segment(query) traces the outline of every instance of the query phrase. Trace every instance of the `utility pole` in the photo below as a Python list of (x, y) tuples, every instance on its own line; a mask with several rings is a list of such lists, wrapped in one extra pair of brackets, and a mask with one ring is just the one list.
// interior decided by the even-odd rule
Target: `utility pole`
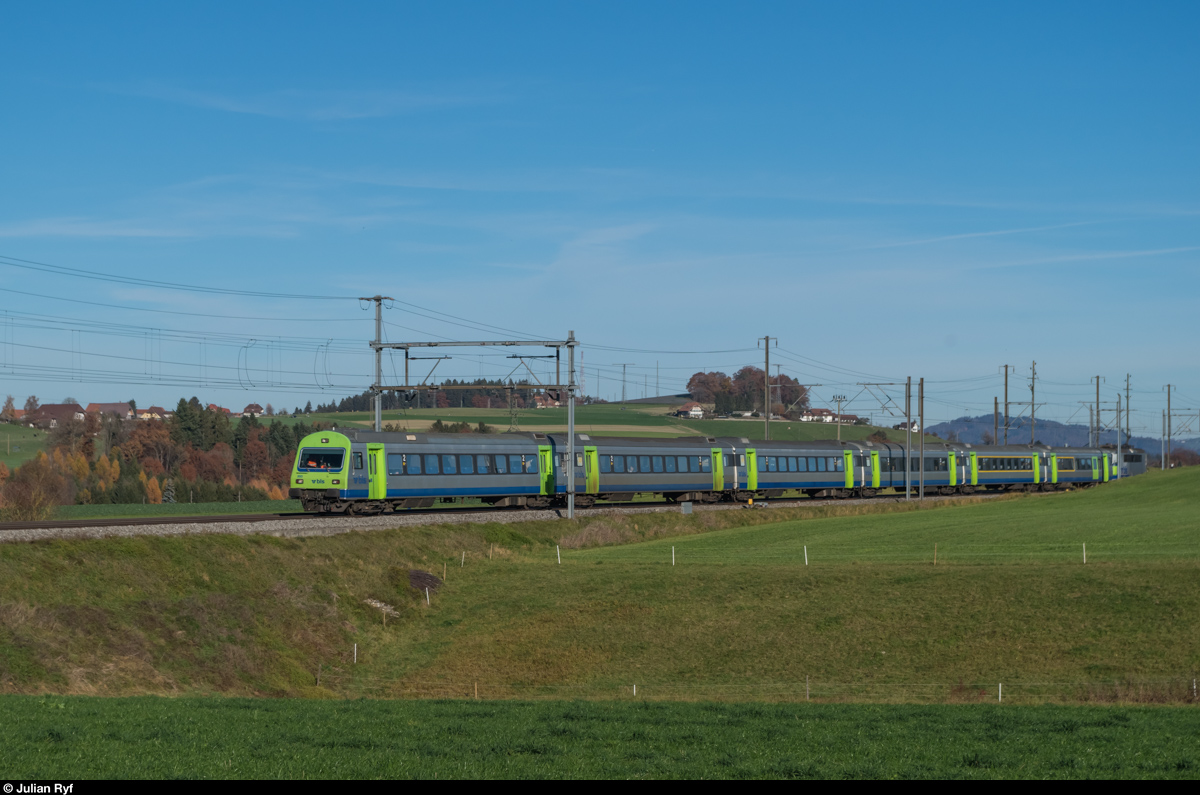
[(615, 363), (611, 366), (622, 366), (622, 380), (621, 399), (621, 403), (625, 405), (626, 399), (626, 367), (633, 363)]
[(1008, 445), (1009, 413), (1008, 378), (1010, 370), (1015, 368), (1007, 364), (1003, 366), (1004, 368), (1004, 402), (1005, 406), (1004, 411), (1004, 444)]
[(568, 458), (567, 465), (564, 469), (567, 477), (567, 495), (568, 519), (575, 519), (575, 497), (576, 491), (575, 458), (575, 377), (574, 354), (575, 344), (574, 331), (570, 330), (567, 337), (568, 359), (568, 378), (567, 389), (568, 411)]
[(1121, 395), (1119, 391), (1117, 394), (1117, 412), (1116, 416), (1117, 444), (1117, 457), (1116, 476), (1118, 480), (1121, 478), (1121, 472), (1124, 456), (1122, 447), (1121, 432), (1121, 411), (1122, 407), (1121, 400)]
[[(770, 387), (770, 378), (769, 371), (770, 365), (769, 356), (770, 344), (771, 340), (770, 336), (766, 336), (758, 339), (764, 343), (765, 353), (764, 380), (764, 440), (770, 440), (770, 425), (769, 427), (771, 412)], [(840, 422), (839, 424), (839, 440), (840, 438)]]
[(1093, 447), (1097, 446), (1094, 442), (1094, 427), (1093, 408), (1090, 404), (1088, 407), (1089, 413), (1089, 433), (1088, 446)]
[(661, 396), (661, 391), (659, 369), (659, 363), (656, 359), (656, 390), (655, 397)]
[(1032, 371), (1030, 384), (1031, 396), (1031, 445), (1035, 443), (1035, 426), (1036, 422), (1035, 418), (1036, 406), (1036, 361), (1032, 361)]
[(1173, 390), (1172, 385), (1169, 384), (1165, 386), (1167, 394), (1166, 427), (1165, 436), (1165, 451), (1167, 468), (1169, 468), (1171, 456), (1172, 430), (1171, 399), (1171, 394)]
[(924, 427), (925, 429), (923, 404), (924, 400), (924, 378), (922, 377), (919, 382), (918, 403), (918, 409), (920, 429), (920, 451), (919, 499), (924, 500), (925, 485), (924, 482), (925, 477), (924, 462)]
[(904, 466), (905, 466), (905, 481), (906, 501), (911, 500), (911, 470), (912, 448), (911, 437), (912, 431), (911, 408), (912, 389), (911, 376), (906, 379), (905, 404), (906, 430), (906, 440)]
[(998, 397), (994, 397), (994, 427), (993, 444), (997, 444), (999, 435), (999, 402)]
[(1124, 409), (1125, 409), (1125, 435), (1127, 444), (1130, 438), (1130, 374), (1127, 374), (1126, 379), (1126, 389)]
[(374, 429), (377, 433), (382, 431), (382, 314), (382, 301), (394, 299), (380, 295), (360, 298), (361, 301), (372, 301), (375, 305), (375, 338), (372, 345), (375, 355), (375, 373), (374, 382), (371, 389), (374, 395)]
[(840, 441), (840, 433), (842, 422), (842, 403), (848, 399), (843, 395), (836, 395), (832, 398), (838, 403), (838, 411), (835, 420), (837, 427), (837, 440)]
[(1095, 439), (1094, 446), (1099, 447), (1101, 439), (1100, 387), (1100, 382), (1104, 380), (1102, 376), (1096, 375), (1093, 379), (1096, 383), (1095, 420)]

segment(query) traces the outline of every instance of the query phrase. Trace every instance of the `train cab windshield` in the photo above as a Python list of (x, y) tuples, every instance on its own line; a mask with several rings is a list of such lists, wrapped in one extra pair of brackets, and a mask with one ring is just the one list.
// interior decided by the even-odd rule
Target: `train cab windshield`
[(302, 471), (336, 471), (342, 469), (345, 451), (340, 449), (306, 448), (301, 451), (298, 463), (298, 469)]

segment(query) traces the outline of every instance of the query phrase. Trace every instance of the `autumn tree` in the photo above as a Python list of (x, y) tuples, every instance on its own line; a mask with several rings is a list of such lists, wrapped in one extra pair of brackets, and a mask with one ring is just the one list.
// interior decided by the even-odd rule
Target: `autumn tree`
[(48, 519), (62, 499), (66, 488), (65, 479), (55, 468), (49, 456), (40, 451), (37, 456), (17, 469), (4, 484), (3, 497), (0, 501), (0, 516), (9, 521), (34, 521)]
[(8, 395), (0, 411), (0, 422), (10, 423), (15, 420), (15, 401), (13, 395)]
[(38, 398), (32, 394), (26, 399), (24, 406), (24, 410), (26, 413), (36, 411), (40, 405)]

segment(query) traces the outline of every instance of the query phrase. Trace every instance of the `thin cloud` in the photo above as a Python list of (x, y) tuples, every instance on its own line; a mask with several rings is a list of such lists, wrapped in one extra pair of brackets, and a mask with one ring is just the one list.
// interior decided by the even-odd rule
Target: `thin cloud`
[(1172, 248), (1082, 253), (1000, 263), (986, 264), (975, 267), (974, 269), (991, 269), (1087, 261), (1162, 256), (1200, 251), (1200, 246), (1189, 246)]
[(236, 95), (200, 91), (161, 85), (146, 85), (133, 87), (106, 87), (111, 92), (226, 112), (295, 120), (318, 121), (351, 120), (388, 117), (440, 109), (498, 103), (502, 98), (446, 94), (436, 94), (394, 90), (314, 90), (290, 89), (247, 95)]
[(932, 244), (968, 239), (1011, 235), (1086, 226), (1108, 222), (1096, 221), (1077, 222), (1040, 226), (967, 233), (879, 244), (843, 249), (836, 253), (852, 251), (874, 250)]
[(47, 218), (0, 225), (0, 237), (94, 237), (133, 238), (179, 238), (196, 236), (194, 232), (182, 228), (157, 226), (140, 221), (116, 220), (107, 221), (81, 218)]

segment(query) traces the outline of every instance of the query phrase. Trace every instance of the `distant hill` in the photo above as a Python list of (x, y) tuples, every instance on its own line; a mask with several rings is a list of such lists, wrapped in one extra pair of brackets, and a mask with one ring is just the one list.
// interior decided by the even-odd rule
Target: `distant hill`
[[(948, 438), (952, 432), (962, 442), (980, 444), (984, 433), (992, 434), (994, 426), (993, 416), (989, 414), (975, 417), (963, 417), (931, 426), (927, 429), (942, 438)], [(1069, 425), (1054, 421), (1037, 419), (1035, 429), (1036, 441), (1053, 446), (1085, 446), (1088, 442), (1089, 434), (1087, 426), (1076, 424)], [(1021, 444), (1030, 442), (1030, 419), (1026, 418), (1010, 418), (1008, 438), (1010, 443)], [(1160, 447), (1159, 437), (1138, 436), (1134, 435), (1132, 445), (1151, 451), (1158, 451)], [(1174, 448), (1184, 448), (1200, 452), (1200, 438), (1177, 439), (1173, 443)], [(1117, 435), (1115, 431), (1104, 431), (1101, 435), (1101, 444), (1117, 444)]]

